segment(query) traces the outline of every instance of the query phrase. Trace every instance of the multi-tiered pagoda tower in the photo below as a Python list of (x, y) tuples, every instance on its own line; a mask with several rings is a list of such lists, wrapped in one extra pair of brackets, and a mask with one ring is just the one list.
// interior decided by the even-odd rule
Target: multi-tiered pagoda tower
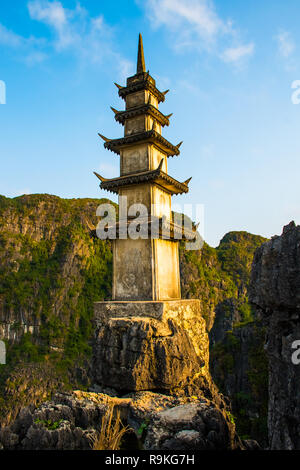
[[(171, 196), (188, 192), (188, 184), (190, 179), (182, 183), (168, 175), (168, 157), (178, 156), (181, 143), (177, 145), (172, 144), (162, 136), (162, 127), (169, 126), (169, 117), (161, 113), (158, 108), (159, 103), (164, 102), (167, 91), (163, 93), (156, 88), (156, 81), (146, 72), (142, 38), (140, 34), (138, 48), (137, 69), (136, 74), (128, 79), (125, 87), (116, 84), (120, 97), (125, 100), (125, 111), (118, 111), (112, 108), (116, 121), (124, 126), (124, 137), (110, 140), (99, 134), (105, 142), (103, 146), (120, 156), (120, 177), (107, 179), (95, 173), (101, 181), (100, 187), (119, 195), (127, 198), (127, 210), (134, 204), (143, 204), (147, 209), (149, 218), (143, 222), (149, 225), (148, 238), (131, 239), (119, 229), (122, 222), (122, 214), (117, 227), (117, 238), (113, 243), (113, 300), (159, 300), (180, 299), (180, 281), (178, 243), (180, 228), (172, 221), (171, 204)], [(159, 230), (155, 237), (151, 237), (150, 220), (158, 220)], [(170, 236), (166, 238), (163, 228), (169, 229)]]
[[(102, 136), (105, 147), (120, 156), (120, 177), (107, 179), (97, 174), (101, 188), (119, 194), (119, 222), (108, 223), (109, 238), (113, 238), (113, 300), (94, 302), (94, 321), (95, 329), (92, 367), (95, 384), (111, 387), (117, 390), (169, 390), (183, 385), (203, 375), (207, 376), (208, 350), (201, 343), (206, 344), (205, 320), (201, 317), (200, 301), (195, 299), (181, 299), (178, 245), (180, 238), (197, 239), (196, 231), (189, 230), (172, 220), (171, 203), (172, 195), (187, 193), (189, 180), (182, 183), (168, 175), (167, 167), (168, 157), (179, 155), (180, 144), (173, 145), (161, 135), (162, 127), (169, 125), (169, 117), (159, 112), (158, 105), (165, 100), (165, 95), (156, 88), (155, 80), (146, 72), (141, 35), (138, 50), (137, 73), (128, 79), (125, 87), (117, 85), (120, 97), (124, 99), (126, 104), (124, 112), (113, 109), (117, 121), (125, 127), (124, 138), (110, 140)], [(136, 222), (136, 206), (131, 214), (133, 204), (142, 204), (136, 225), (140, 230), (133, 238), (130, 233), (131, 226)], [(108, 218), (99, 222), (102, 231)], [(99, 237), (99, 225), (97, 231)]]

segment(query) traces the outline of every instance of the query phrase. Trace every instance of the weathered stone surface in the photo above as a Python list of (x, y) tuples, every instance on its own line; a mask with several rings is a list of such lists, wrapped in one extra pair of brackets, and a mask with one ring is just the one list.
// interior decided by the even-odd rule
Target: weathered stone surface
[(233, 449), (239, 445), (235, 439), (234, 427), (220, 410), (218, 409), (207, 400), (204, 399), (199, 402), (180, 405), (157, 413), (149, 429), (145, 443), (145, 447), (149, 449), (162, 450), (180, 450), (184, 451), (197, 450), (212, 450)]
[(93, 364), (92, 369), (96, 383), (120, 390), (169, 390), (186, 385), (197, 375), (209, 376), (208, 365), (208, 338), (205, 327), (205, 322), (200, 313), (199, 300), (187, 300), (185, 301), (157, 302), (104, 302), (95, 304), (95, 321), (96, 327)]
[(267, 326), (267, 341), (266, 345), (269, 361), (269, 403), (268, 418), (269, 444), (271, 449), (300, 449), (300, 366), (292, 363), (293, 342), (300, 339), (300, 226), (296, 226), (293, 222), (284, 228), (281, 236), (273, 237), (271, 241), (262, 245), (255, 253), (253, 264), (250, 292), (250, 299), (257, 309)]
[[(56, 394), (51, 402), (47, 402), (36, 408), (32, 407), (23, 408), (16, 421), (9, 427), (0, 430), (0, 444), (4, 449), (37, 450), (63, 449), (67, 450), (90, 449), (93, 441), (101, 427), (101, 418), (111, 404), (121, 411), (121, 415), (124, 425), (128, 424), (136, 436), (136, 445), (149, 450), (156, 449), (189, 450), (228, 449), (245, 448), (235, 433), (234, 426), (227, 417), (226, 412), (222, 411), (209, 400), (190, 397), (169, 396), (150, 392), (139, 392), (120, 398), (98, 393), (76, 391), (69, 394)], [(144, 430), (143, 435), (138, 432), (142, 425)]]
[(250, 323), (237, 325), (230, 331), (226, 335), (225, 339), (214, 347), (210, 353), (210, 371), (213, 379), (221, 390), (230, 400), (232, 413), (235, 417), (239, 427), (239, 432), (243, 435), (247, 435), (258, 441), (262, 447), (267, 447), (268, 443), (267, 419), (268, 389), (268, 361), (266, 352), (264, 348), (265, 340), (265, 328), (261, 322), (255, 321)]

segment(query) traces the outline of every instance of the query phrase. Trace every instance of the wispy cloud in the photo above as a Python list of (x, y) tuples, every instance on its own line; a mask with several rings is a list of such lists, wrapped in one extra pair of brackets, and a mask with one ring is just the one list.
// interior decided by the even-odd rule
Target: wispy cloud
[(286, 31), (281, 30), (277, 36), (276, 37), (278, 45), (278, 50), (280, 55), (284, 58), (289, 58), (293, 53), (295, 49), (295, 44), (290, 33)]
[(54, 2), (39, 0), (33, 0), (28, 3), (28, 9), (31, 17), (38, 20), (44, 21), (59, 30), (63, 29), (67, 23), (66, 14), (65, 10), (62, 5), (59, 1), (52, 1)]
[(54, 53), (60, 54), (66, 53), (85, 63), (99, 63), (108, 58), (113, 59), (113, 62), (118, 65), (120, 77), (124, 77), (132, 72), (133, 68), (133, 64), (121, 55), (115, 46), (115, 32), (111, 26), (107, 24), (102, 14), (95, 17), (91, 16), (87, 10), (78, 3), (74, 9), (65, 8), (61, 2), (57, 0), (52, 1), (44, 0), (30, 0), (27, 5), (29, 15), (32, 20), (42, 23), (46, 26), (48, 30), (42, 38), (36, 38), (34, 37), (26, 38), (19, 35), (0, 24), (0, 44), (11, 47), (18, 48), (27, 53), (23, 55), (23, 59), (27, 64), (32, 65), (43, 61)]
[(0, 24), (0, 44), (5, 46), (14, 47), (12, 48), (19, 47), (22, 43), (22, 37), (7, 29), (4, 25)]
[(227, 49), (222, 53), (221, 57), (224, 61), (225, 62), (229, 63), (238, 62), (247, 57), (252, 55), (254, 51), (254, 43), (251, 43), (247, 45), (241, 45), (236, 47), (232, 47)]
[(35, 38), (34, 36), (24, 37), (8, 29), (0, 23), (0, 45), (4, 48), (14, 49), (17, 53), (18, 58), (22, 61), (29, 65), (33, 65), (37, 63), (43, 62), (46, 58), (47, 54), (41, 50), (46, 44), (46, 41), (42, 38)]
[(101, 60), (107, 51), (111, 52), (112, 29), (106, 23), (103, 16), (91, 17), (88, 11), (79, 4), (77, 4), (75, 9), (71, 10), (63, 7), (62, 3), (58, 1), (36, 0), (31, 0), (28, 4), (28, 9), (31, 19), (41, 22), (48, 26), (52, 34), (52, 39), (50, 43), (56, 51), (60, 52), (67, 51), (74, 51), (74, 54), (83, 56), (95, 62)]
[[(244, 45), (238, 41), (239, 33), (233, 25), (232, 20), (228, 19), (224, 20), (218, 14), (212, 0), (145, 0), (147, 1), (136, 0), (138, 4), (145, 8), (148, 17), (151, 23), (154, 28), (163, 27), (172, 33), (174, 33), (172, 42), (175, 48), (181, 50), (190, 47), (196, 50), (201, 51), (205, 50), (215, 54), (227, 62), (237, 62), (243, 58), (252, 54), (254, 50), (254, 43)], [(223, 53), (224, 43), (235, 40), (235, 48), (229, 45)]]
[(172, 29), (177, 29), (183, 26), (187, 23), (191, 26), (193, 30), (192, 32), (209, 41), (213, 40), (219, 32), (227, 29), (230, 25), (226, 26), (223, 22), (217, 15), (214, 9), (213, 5), (204, 0), (148, 0), (146, 3), (149, 17), (155, 26), (159, 26), (164, 25)]

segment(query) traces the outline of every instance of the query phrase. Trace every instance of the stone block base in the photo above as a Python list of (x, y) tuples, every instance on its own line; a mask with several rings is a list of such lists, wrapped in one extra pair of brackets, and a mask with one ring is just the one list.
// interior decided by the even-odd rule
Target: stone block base
[(209, 355), (208, 348), (208, 338), (204, 319), (201, 315), (199, 300), (173, 300), (171, 301), (122, 301), (98, 302), (94, 304), (95, 341), (93, 351), (93, 373), (95, 382), (101, 385), (124, 391), (151, 390), (169, 390), (183, 386), (195, 375), (207, 375)]

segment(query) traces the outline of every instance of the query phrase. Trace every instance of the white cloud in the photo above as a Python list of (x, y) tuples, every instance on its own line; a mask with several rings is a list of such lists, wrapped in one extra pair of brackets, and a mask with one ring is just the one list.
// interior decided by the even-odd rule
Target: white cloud
[[(253, 52), (254, 46), (252, 43), (247, 46), (238, 43), (239, 32), (234, 28), (231, 19), (224, 20), (218, 14), (212, 0), (136, 0), (138, 4), (146, 9), (146, 13), (154, 28), (163, 27), (173, 33), (172, 42), (173, 46), (177, 49), (185, 49), (188, 47), (200, 51), (205, 50), (216, 54), (217, 56), (222, 57), (222, 55), (219, 51), (224, 49), (224, 43), (229, 42), (228, 47), (223, 54), (227, 62), (236, 62), (246, 56), (250, 56)], [(234, 38), (236, 47), (230, 47), (230, 43)]]
[(36, 38), (32, 36), (28, 37), (23, 37), (8, 29), (0, 23), (0, 45), (4, 47), (8, 47), (17, 50), (19, 60), (24, 62), (28, 65), (33, 65), (33, 64), (42, 62), (46, 58), (46, 54), (39, 49), (45, 46), (45, 41), (42, 39)]
[(33, 0), (28, 3), (28, 8), (31, 18), (41, 21), (45, 21), (47, 23), (51, 25), (58, 30), (62, 29), (66, 23), (66, 14), (64, 9), (61, 3), (57, 1), (52, 2), (46, 1), (41, 1)]
[(70, 29), (69, 23), (67, 20), (67, 10), (65, 10), (61, 3), (57, 1), (52, 2), (40, 0), (33, 0), (28, 3), (28, 9), (30, 16), (33, 20), (39, 21), (44, 23), (51, 27), (55, 32), (56, 38), (55, 45), (58, 50), (69, 46), (73, 43), (75, 39), (74, 35)]
[(229, 48), (224, 51), (221, 56), (224, 61), (225, 62), (229, 63), (238, 62), (242, 59), (253, 54), (254, 50), (254, 45), (255, 44), (251, 43), (247, 45), (243, 45)]
[(170, 29), (177, 30), (187, 25), (192, 28), (191, 32), (206, 40), (212, 40), (219, 32), (223, 32), (227, 30), (230, 24), (227, 25), (220, 19), (216, 13), (212, 3), (207, 0), (148, 0), (146, 3), (147, 13), (154, 26), (159, 26), (164, 25)]
[(112, 61), (118, 69), (118, 75), (116, 79), (123, 79), (134, 72), (133, 63), (122, 56), (115, 48), (115, 31), (105, 21), (103, 14), (93, 18), (87, 10), (78, 3), (74, 9), (66, 9), (59, 0), (30, 0), (27, 5), (29, 15), (31, 19), (44, 24), (48, 30), (44, 37), (38, 38), (32, 36), (28, 38), (23, 37), (9, 30), (5, 26), (0, 24), (0, 45), (14, 48), (19, 51), (19, 59), (23, 61), (28, 65), (34, 65), (42, 62), (53, 54), (66, 54), (71, 55), (82, 64), (100, 64), (104, 59)]
[(47, 25), (54, 35), (53, 45), (57, 51), (71, 50), (73, 48), (77, 54), (87, 55), (88, 50), (91, 56), (99, 55), (95, 49), (99, 49), (100, 41), (103, 40), (103, 36), (109, 37), (110, 33), (110, 28), (106, 25), (102, 16), (95, 18), (90, 17), (87, 11), (78, 4), (74, 10), (70, 10), (63, 7), (62, 3), (58, 1), (36, 0), (31, 0), (28, 4), (28, 9), (30, 16), (33, 20), (39, 21)]
[(276, 37), (278, 45), (278, 49), (279, 53), (282, 57), (286, 58), (290, 57), (293, 53), (295, 49), (295, 44), (290, 33), (286, 31), (280, 31), (280, 32)]
[(7, 29), (4, 25), (0, 24), (0, 44), (3, 45), (11, 47), (19, 47), (22, 43), (22, 37)]
[(43, 62), (47, 59), (48, 55), (45, 53), (38, 51), (32, 51), (34, 52), (29, 52), (29, 53), (24, 59), (24, 61), (27, 65), (32, 66)]
[(105, 21), (104, 16), (91, 17), (88, 11), (78, 3), (73, 10), (64, 8), (60, 1), (36, 0), (30, 0), (28, 4), (28, 9), (30, 16), (33, 20), (39, 21), (47, 25), (53, 33), (53, 38), (49, 45), (53, 47), (55, 51), (59, 53), (66, 52), (75, 56), (82, 61), (88, 63), (101, 63), (103, 59), (108, 57), (114, 59), (114, 63), (118, 64), (120, 78), (124, 78), (128, 72), (132, 70), (133, 64), (116, 51), (113, 44), (114, 34), (113, 30)]

